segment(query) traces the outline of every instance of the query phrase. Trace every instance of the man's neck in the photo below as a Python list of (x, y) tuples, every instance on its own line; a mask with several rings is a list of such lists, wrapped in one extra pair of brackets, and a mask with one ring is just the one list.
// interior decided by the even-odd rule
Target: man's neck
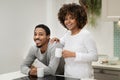
[(45, 43), (47, 44), (43, 44), (45, 45), (40, 48), (42, 54), (44, 54), (47, 50), (49, 41), (47, 42)]

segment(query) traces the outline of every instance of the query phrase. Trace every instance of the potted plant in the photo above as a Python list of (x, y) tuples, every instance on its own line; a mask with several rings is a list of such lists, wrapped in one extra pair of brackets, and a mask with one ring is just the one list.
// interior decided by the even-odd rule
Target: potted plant
[(92, 24), (90, 25), (95, 26), (97, 24), (96, 20), (97, 22), (97, 18), (99, 18), (101, 14), (101, 6), (102, 0), (79, 0), (80, 5), (85, 7), (86, 11), (88, 15), (88, 24)]

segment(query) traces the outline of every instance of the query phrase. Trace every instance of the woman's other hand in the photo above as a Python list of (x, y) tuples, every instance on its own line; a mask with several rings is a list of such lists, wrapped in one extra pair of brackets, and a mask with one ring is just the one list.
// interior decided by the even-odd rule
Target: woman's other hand
[(50, 38), (50, 43), (59, 42), (61, 41), (56, 37), (55, 37), (51, 39)]
[(74, 52), (67, 50), (63, 50), (62, 55), (64, 58), (75, 57), (75, 52)]

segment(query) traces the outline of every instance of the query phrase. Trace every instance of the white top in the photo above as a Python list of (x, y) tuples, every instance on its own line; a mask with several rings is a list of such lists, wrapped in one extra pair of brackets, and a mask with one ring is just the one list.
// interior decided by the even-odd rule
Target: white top
[(61, 38), (60, 43), (64, 45), (64, 49), (72, 51), (76, 53), (76, 57), (70, 58), (65, 58), (65, 75), (68, 76), (80, 78), (91, 78), (93, 77), (93, 73), (92, 64), (91, 66), (92, 61), (97, 61), (98, 59), (96, 46), (94, 41), (90, 33), (90, 31), (89, 33), (86, 29), (82, 29), (79, 33), (75, 35), (71, 35), (71, 32), (69, 31)]

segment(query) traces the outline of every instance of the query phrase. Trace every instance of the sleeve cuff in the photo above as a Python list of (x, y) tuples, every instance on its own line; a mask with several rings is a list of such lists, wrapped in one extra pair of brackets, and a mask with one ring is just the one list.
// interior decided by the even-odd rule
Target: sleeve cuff
[(29, 68), (26, 72), (27, 75), (30, 75), (30, 70)]
[(80, 53), (76, 52), (75, 51), (76, 54), (75, 61), (80, 61), (81, 60), (81, 56)]

